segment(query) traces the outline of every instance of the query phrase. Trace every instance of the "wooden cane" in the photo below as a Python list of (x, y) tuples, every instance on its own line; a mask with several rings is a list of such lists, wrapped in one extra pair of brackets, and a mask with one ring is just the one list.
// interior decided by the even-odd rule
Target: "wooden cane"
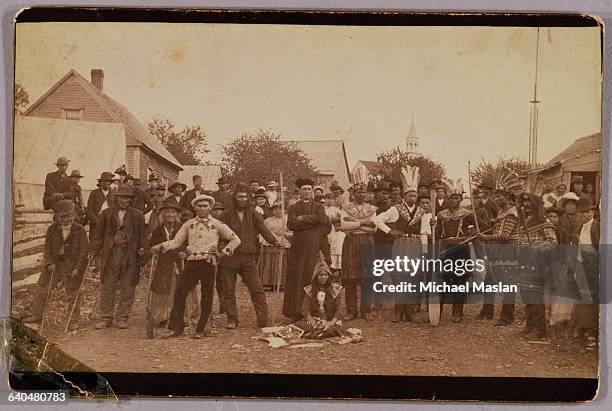
[[(50, 279), (46, 298), (41, 321), (41, 325), (39, 331), (39, 333), (42, 337), (43, 333), (43, 330), (48, 304), (53, 286), (53, 277), (55, 273), (56, 267), (50, 274)], [(45, 349), (46, 351), (46, 346)]]
[(152, 299), (152, 282), (155, 271), (156, 261), (156, 256), (152, 255), (151, 259), (151, 263), (148, 288), (147, 301), (147, 326), (146, 335), (148, 339), (152, 339), (154, 336), (153, 311), (153, 308), (151, 307)]
[(91, 259), (88, 259), (87, 265), (80, 285), (77, 291), (75, 299), (73, 303), (73, 305), (68, 318), (64, 332), (66, 333), (68, 331), (69, 325), (77, 305), (80, 294), (80, 292), (84, 284), (85, 279), (89, 270), (91, 263), (93, 260), (93, 258), (89, 258)]

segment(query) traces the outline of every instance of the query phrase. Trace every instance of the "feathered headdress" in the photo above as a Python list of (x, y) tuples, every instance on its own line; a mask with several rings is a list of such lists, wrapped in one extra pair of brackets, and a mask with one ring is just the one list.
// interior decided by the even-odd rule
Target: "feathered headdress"
[(500, 192), (514, 196), (518, 195), (520, 192), (524, 191), (524, 181), (520, 179), (517, 173), (505, 168), (504, 168), (496, 182), (495, 191)]
[(411, 191), (417, 191), (419, 179), (420, 179), (419, 168), (418, 166), (410, 166), (408, 167), (402, 167), (400, 176), (404, 194), (405, 193)]
[(459, 195), (457, 196), (463, 197), (464, 191), (464, 186), (463, 179), (459, 178), (455, 180), (446, 178), (441, 179), (445, 185), (446, 184), (448, 188), (448, 193), (449, 197), (455, 195)]

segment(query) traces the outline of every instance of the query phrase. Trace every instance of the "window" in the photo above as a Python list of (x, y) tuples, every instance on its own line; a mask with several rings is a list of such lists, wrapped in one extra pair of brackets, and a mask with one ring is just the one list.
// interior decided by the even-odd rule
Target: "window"
[(63, 108), (62, 111), (62, 117), (67, 120), (82, 120), (83, 116), (83, 109), (69, 109)]

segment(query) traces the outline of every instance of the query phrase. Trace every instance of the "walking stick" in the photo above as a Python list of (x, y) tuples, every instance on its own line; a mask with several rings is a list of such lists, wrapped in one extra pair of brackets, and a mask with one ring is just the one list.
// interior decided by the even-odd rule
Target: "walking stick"
[[(43, 329), (47, 310), (48, 304), (53, 286), (53, 277), (55, 273), (55, 268), (50, 274), (50, 279), (46, 298), (41, 321), (41, 325), (39, 331), (39, 333), (42, 337), (43, 333)], [(45, 349), (46, 351), (46, 346)]]
[(66, 333), (68, 331), (69, 325), (77, 305), (80, 294), (80, 292), (84, 284), (85, 279), (89, 270), (91, 263), (93, 260), (93, 258), (89, 258), (87, 264), (81, 283), (77, 291), (75, 299), (73, 303), (73, 305), (68, 318), (64, 332)]
[(152, 281), (156, 266), (156, 257), (154, 253), (151, 258), (151, 264), (149, 276), (148, 292), (147, 301), (147, 326), (146, 335), (148, 339), (152, 339), (154, 336), (154, 327), (153, 308), (151, 307), (152, 299)]

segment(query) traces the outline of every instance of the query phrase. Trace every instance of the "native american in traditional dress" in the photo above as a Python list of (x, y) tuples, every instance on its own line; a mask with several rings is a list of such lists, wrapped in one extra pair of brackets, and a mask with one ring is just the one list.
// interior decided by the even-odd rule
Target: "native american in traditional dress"
[[(463, 198), (463, 184), (461, 178), (454, 181), (446, 180), (449, 187), (448, 208), (437, 213), (436, 220), (436, 238), (440, 240), (440, 254), (444, 260), (466, 260), (470, 259), (470, 255), (469, 244), (465, 243), (466, 238), (470, 235), (470, 228), (474, 226), (475, 222), (475, 218), (471, 211), (461, 207), (460, 204)], [(455, 293), (441, 293), (440, 298), (442, 311), (445, 301), (449, 299), (452, 301), (452, 322), (460, 322), (463, 318), (463, 307), (466, 296), (465, 292), (457, 292)], [(445, 272), (443, 276), (444, 280), (447, 284), (459, 286), (464, 285), (469, 277), (469, 273), (465, 273), (461, 275), (451, 272)]]
[[(375, 214), (376, 207), (366, 202), (366, 188), (364, 184), (358, 183), (353, 186), (353, 201), (344, 203), (341, 210), (341, 230), (346, 233), (342, 249), (342, 265), (341, 279), (346, 291), (346, 299), (347, 319), (355, 319), (358, 315), (357, 305), (358, 295), (359, 286), (369, 286), (369, 281), (363, 282), (363, 264), (370, 266), (369, 262), (373, 257), (373, 248), (374, 242), (372, 236), (375, 230), (372, 220)], [(359, 312), (362, 318), (370, 320), (370, 306), (362, 301)], [(363, 256), (364, 252), (369, 253)]]
[[(426, 213), (424, 209), (416, 205), (419, 171), (418, 166), (402, 170), (402, 183), (404, 195), (403, 201), (374, 217), (373, 221), (377, 229), (387, 234), (393, 239), (392, 257), (402, 257), (406, 256), (411, 259), (421, 258), (423, 249), (422, 234), (427, 232), (430, 228), (423, 218)], [(396, 301), (393, 321), (411, 321), (413, 315), (420, 303), (420, 294), (415, 293), (411, 295), (410, 305), (403, 302), (404, 297), (399, 294)], [(417, 273), (413, 275), (404, 275), (397, 273), (392, 275), (392, 280), (397, 284), (402, 281), (408, 281), (417, 284), (422, 280), (423, 273)]]
[(555, 226), (544, 218), (542, 201), (539, 196), (529, 193), (522, 193), (518, 200), (520, 208), (519, 217), (518, 237), (516, 243), (518, 250), (520, 273), (519, 281), (522, 301), (526, 304), (526, 324), (524, 332), (529, 338), (543, 338), (546, 334), (546, 325), (544, 297), (546, 274), (549, 263), (547, 257), (551, 247), (557, 245), (557, 239)]
[[(490, 284), (501, 281), (508, 284), (517, 284), (518, 260), (515, 249), (511, 244), (511, 239), (516, 238), (518, 230), (518, 210), (511, 204), (515, 199), (515, 193), (522, 189), (522, 184), (516, 174), (506, 172), (502, 174), (496, 183), (496, 187), (494, 191), (494, 200), (497, 206), (498, 212), (491, 234), (480, 234), (478, 238), (486, 244), (487, 255), (490, 265), (485, 277), (485, 283)], [(503, 296), (501, 314), (495, 325), (502, 326), (510, 325), (514, 320), (514, 310), (515, 294), (507, 291)], [(495, 294), (487, 293), (484, 298), (483, 306), (479, 315), (480, 318), (494, 319), (494, 302)]]

